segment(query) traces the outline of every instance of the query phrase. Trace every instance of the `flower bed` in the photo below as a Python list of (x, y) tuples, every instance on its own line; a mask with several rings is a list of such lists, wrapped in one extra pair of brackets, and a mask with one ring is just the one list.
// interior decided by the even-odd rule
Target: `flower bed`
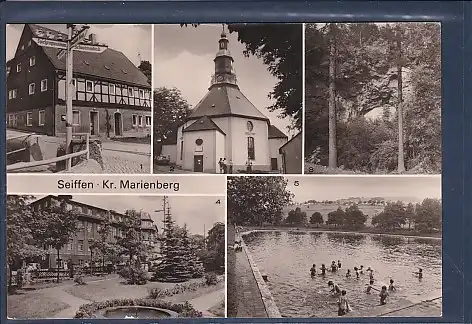
[(206, 274), (205, 280), (199, 282), (195, 282), (186, 284), (177, 284), (171, 288), (163, 289), (156, 288), (150, 289), (149, 294), (149, 298), (156, 299), (160, 299), (192, 291), (196, 291), (204, 287), (218, 284), (221, 280), (214, 274)]
[(140, 306), (165, 309), (178, 313), (179, 317), (193, 318), (198, 317), (202, 317), (202, 313), (196, 310), (191, 304), (187, 302), (183, 304), (175, 304), (156, 299), (148, 299), (145, 298), (141, 299), (115, 299), (102, 302), (97, 302), (81, 305), (74, 318), (96, 318), (96, 314), (101, 310), (109, 308), (113, 308), (127, 306)]

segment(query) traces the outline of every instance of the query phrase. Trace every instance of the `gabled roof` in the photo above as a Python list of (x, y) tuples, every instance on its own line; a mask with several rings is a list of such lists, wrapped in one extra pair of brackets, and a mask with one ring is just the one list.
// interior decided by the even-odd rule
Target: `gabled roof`
[(269, 139), (274, 138), (284, 138), (288, 139), (288, 136), (286, 135), (280, 130), (275, 126), (274, 125), (270, 125), (268, 131), (268, 137)]
[(211, 118), (207, 116), (204, 116), (200, 118), (195, 122), (183, 130), (183, 132), (199, 131), (212, 130), (216, 130), (223, 134), (223, 135), (227, 135), (211, 120)]
[(279, 153), (282, 153), (282, 149), (288, 145), (288, 144), (293, 142), (294, 140), (299, 138), (300, 137), (301, 137), (302, 132), (299, 132), (298, 134), (294, 136), (286, 143), (279, 148)]
[(237, 86), (226, 84), (228, 85), (216, 84), (209, 88), (209, 90), (202, 100), (196, 105), (188, 119), (197, 119), (204, 116), (214, 117), (233, 116), (245, 117), (269, 121), (269, 119), (258, 110), (244, 95)]
[[(74, 73), (84, 74), (97, 77), (146, 87), (150, 87), (147, 77), (121, 52), (107, 47), (102, 53), (98, 53), (78, 51), (74, 51), (73, 55)], [(48, 38), (56, 40), (66, 40), (68, 35), (42, 26), (31, 24), (27, 25), (33, 34), (33, 37), (37, 37)], [(57, 48), (47, 47), (41, 47), (56, 69), (61, 70), (66, 70), (65, 57), (58, 59), (57, 54), (62, 50)]]

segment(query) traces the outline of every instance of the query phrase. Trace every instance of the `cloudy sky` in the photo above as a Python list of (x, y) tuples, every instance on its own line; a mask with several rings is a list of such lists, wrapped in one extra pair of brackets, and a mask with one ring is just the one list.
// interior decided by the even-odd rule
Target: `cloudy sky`
[[(179, 89), (186, 100), (193, 107), (200, 101), (207, 92), (210, 85), (211, 76), (214, 72), (214, 64), (213, 60), (218, 49), (218, 42), (222, 29), (222, 25), (201, 25), (196, 28), (192, 27), (180, 27), (180, 25), (155, 25), (154, 34), (155, 43), (154, 54), (154, 87), (175, 87)], [(229, 48), (232, 54), (239, 86), (241, 90), (249, 100), (281, 130), (288, 135), (287, 127), (291, 121), (277, 118), (279, 112), (270, 112), (265, 108), (272, 105), (274, 101), (270, 100), (267, 96), (278, 80), (270, 74), (261, 60), (254, 56), (244, 57), (243, 53), (245, 46), (237, 41), (237, 33), (228, 34)]]
[[(137, 67), (140, 63), (140, 55), (142, 60), (146, 60), (151, 61), (152, 51), (152, 29), (151, 25), (140, 25), (122, 24), (118, 25), (102, 24), (90, 25), (89, 33), (95, 33), (97, 36), (97, 41), (106, 44), (111, 48), (123, 52)], [(13, 58), (13, 57), (23, 30), (24, 24), (11, 24), (6, 26), (6, 60)], [(66, 33), (67, 31), (65, 24), (41, 24), (41, 26)]]
[[(173, 197), (169, 197), (171, 213), (177, 225), (182, 226), (186, 223), (191, 234), (199, 234), (203, 235), (205, 227), (207, 233), (216, 222), (225, 222), (225, 216), (224, 197), (193, 197), (183, 196)], [(154, 212), (163, 209), (163, 198), (158, 196), (114, 195), (73, 195), (73, 200), (94, 206), (123, 213), (127, 209), (132, 209), (141, 210), (149, 213), (161, 232), (163, 216), (163, 212)], [(38, 199), (44, 196), (36, 196)], [(220, 204), (216, 203), (220, 199)]]
[[(393, 197), (400, 198), (409, 197), (421, 200), (425, 198), (441, 198), (441, 178), (437, 176), (405, 176), (395, 177), (391, 176), (381, 177), (370, 177), (356, 176), (352, 177), (308, 176), (303, 177), (289, 177), (288, 189), (295, 194), (295, 202), (303, 202), (311, 199), (320, 200), (333, 200), (351, 197)], [(295, 186), (295, 181), (299, 182), (299, 186)]]

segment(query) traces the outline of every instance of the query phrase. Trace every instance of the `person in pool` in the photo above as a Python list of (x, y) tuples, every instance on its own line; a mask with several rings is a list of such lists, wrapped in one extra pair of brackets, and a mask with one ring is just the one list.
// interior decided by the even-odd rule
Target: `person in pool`
[(337, 262), (338, 269), (342, 268), (341, 267), (341, 263), (339, 259)]
[(369, 285), (367, 287), (366, 292), (367, 294), (371, 294), (371, 291), (373, 288), (374, 281), (372, 280), (370, 280)]
[(337, 270), (337, 266), (335, 262), (336, 261), (332, 261), (331, 267), (331, 271), (334, 272), (338, 271)]
[(330, 280), (328, 283), (328, 287), (332, 288), (331, 289), (330, 292), (334, 294), (332, 295), (340, 295), (341, 293), (341, 291), (338, 285), (332, 281)]
[(388, 291), (395, 291), (396, 289), (394, 285), (394, 280), (392, 279), (390, 279), (390, 283), (388, 289)]
[(313, 264), (311, 269), (310, 270), (311, 277), (314, 277), (316, 273), (316, 266), (317, 265)]
[(321, 269), (320, 267), (321, 273), (321, 275), (325, 276), (326, 274), (327, 267), (326, 269), (325, 264), (322, 264)]
[(413, 273), (418, 276), (419, 279), (422, 279), (423, 277), (423, 273), (422, 268), (419, 268), (418, 272)]
[(338, 300), (338, 316), (342, 316), (347, 314), (350, 310), (349, 302), (348, 301), (346, 295), (346, 290), (342, 290), (341, 295)]
[(350, 269), (347, 269), (346, 278), (350, 278), (351, 277), (351, 273)]
[(370, 276), (370, 280), (374, 280), (373, 270), (371, 270), (370, 273), (369, 278)]
[(356, 279), (359, 279), (359, 269), (356, 267), (354, 267), (354, 268), (356, 275)]
[(363, 275), (363, 267), (364, 269), (363, 265), (361, 265), (359, 270), (361, 275), (362, 273)]
[(388, 296), (387, 288), (386, 286), (382, 286), (382, 287), (381, 291), (379, 295), (380, 299), (380, 305), (384, 305), (386, 304), (386, 300)]

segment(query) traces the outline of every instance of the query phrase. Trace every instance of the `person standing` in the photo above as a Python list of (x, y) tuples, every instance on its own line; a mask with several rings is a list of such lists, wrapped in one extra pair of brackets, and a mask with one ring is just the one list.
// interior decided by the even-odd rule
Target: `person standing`
[(350, 310), (349, 302), (348, 302), (346, 294), (347, 294), (346, 290), (342, 290), (341, 295), (338, 300), (338, 316), (343, 316), (347, 314)]
[(228, 173), (231, 174), (233, 173), (233, 163), (231, 158), (229, 161), (229, 168)]

